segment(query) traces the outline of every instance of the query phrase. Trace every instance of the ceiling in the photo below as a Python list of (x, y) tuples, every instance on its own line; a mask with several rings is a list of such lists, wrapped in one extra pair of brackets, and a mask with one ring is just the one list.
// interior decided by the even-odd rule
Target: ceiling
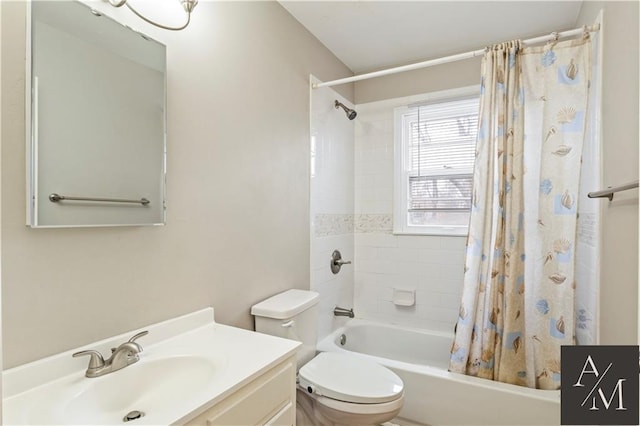
[(288, 1), (280, 0), (280, 4), (356, 74), (393, 66), (397, 66), (477, 49), (487, 45), (516, 38), (524, 39), (552, 32), (573, 29), (583, 1), (321, 1)]

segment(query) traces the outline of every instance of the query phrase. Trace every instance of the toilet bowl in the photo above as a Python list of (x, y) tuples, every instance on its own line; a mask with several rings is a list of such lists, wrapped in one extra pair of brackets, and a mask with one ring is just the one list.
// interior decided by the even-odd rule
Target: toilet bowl
[(297, 401), (297, 421), (300, 426), (313, 425), (329, 426), (342, 425), (371, 425), (383, 423), (395, 417), (402, 407), (404, 401), (403, 384), (402, 380), (390, 370), (372, 361), (364, 360), (346, 354), (325, 352), (315, 355), (318, 292), (293, 289), (279, 294), (253, 306), (251, 312), (256, 321), (256, 331), (301, 341), (302, 347), (297, 355), (298, 380)]
[(368, 405), (369, 404), (358, 404), (344, 403), (323, 397), (310, 397), (304, 393), (303, 389), (297, 389), (297, 407), (296, 417), (298, 426), (330, 426), (379, 425), (392, 419), (397, 415), (402, 407), (404, 401), (403, 397), (395, 401), (388, 403)]
[(327, 424), (361, 425), (382, 423), (395, 417), (402, 407), (404, 400), (402, 380), (394, 373), (381, 365), (339, 353), (320, 353), (299, 370), (299, 388), (302, 394), (300, 398), (311, 398), (314, 405), (316, 419), (325, 420)]

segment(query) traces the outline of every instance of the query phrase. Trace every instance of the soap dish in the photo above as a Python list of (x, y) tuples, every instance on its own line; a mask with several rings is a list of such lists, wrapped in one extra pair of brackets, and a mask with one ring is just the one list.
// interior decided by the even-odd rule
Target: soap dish
[(415, 289), (403, 289), (393, 288), (393, 303), (397, 306), (413, 306), (415, 303)]

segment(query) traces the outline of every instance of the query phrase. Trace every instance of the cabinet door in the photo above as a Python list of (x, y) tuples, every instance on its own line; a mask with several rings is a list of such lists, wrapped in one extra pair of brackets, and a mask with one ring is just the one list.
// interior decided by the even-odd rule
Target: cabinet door
[(209, 426), (222, 425), (264, 425), (268, 424), (279, 425), (293, 425), (295, 421), (295, 357), (280, 364), (256, 379), (187, 424), (192, 425), (205, 425)]
[(290, 426), (294, 424), (295, 412), (295, 402), (289, 402), (278, 412), (270, 419), (265, 423), (265, 426)]

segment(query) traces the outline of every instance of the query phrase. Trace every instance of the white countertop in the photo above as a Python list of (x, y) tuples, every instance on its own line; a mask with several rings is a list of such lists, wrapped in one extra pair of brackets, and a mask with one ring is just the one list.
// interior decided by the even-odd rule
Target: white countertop
[[(295, 354), (301, 343), (215, 323), (213, 319), (213, 308), (197, 312), (127, 333), (2, 372), (4, 373), (3, 425), (50, 424), (124, 424), (121, 418), (131, 410), (145, 411), (145, 415), (130, 425), (181, 424), (200, 414), (283, 360)], [(70, 404), (91, 393), (91, 386), (101, 380), (103, 385), (123, 379), (125, 375), (136, 373), (135, 369), (146, 363), (145, 369), (168, 358), (186, 361), (188, 369), (193, 356), (211, 363), (215, 367), (203, 377), (197, 377), (198, 384), (173, 379), (174, 371), (153, 370), (152, 383), (139, 384), (163, 393), (163, 404), (146, 400), (144, 395), (128, 399), (123, 403), (131, 406), (122, 411), (123, 402), (117, 403), (105, 402), (93, 396), (84, 413), (66, 414)], [(71, 353), (86, 349), (95, 349), (107, 355), (110, 347), (117, 346), (139, 331), (147, 329), (150, 334), (137, 341), (144, 349), (138, 362), (118, 371), (96, 378), (86, 378), (84, 374), (89, 358), (72, 358)], [(137, 395), (129, 386), (123, 393)]]

